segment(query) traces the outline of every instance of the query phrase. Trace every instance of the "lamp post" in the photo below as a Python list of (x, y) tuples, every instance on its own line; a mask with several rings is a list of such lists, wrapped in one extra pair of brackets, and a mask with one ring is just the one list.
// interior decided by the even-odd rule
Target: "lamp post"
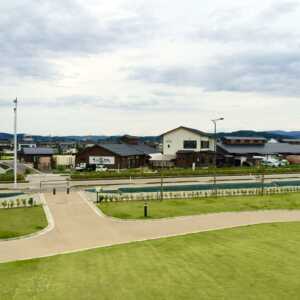
[(220, 118), (219, 118), (211, 120), (213, 122), (214, 126), (214, 183), (213, 181), (214, 189), (214, 194), (217, 195), (217, 190), (216, 179), (217, 173), (216, 175), (217, 165), (217, 122), (220, 121), (224, 120), (224, 118), (222, 117)]
[(160, 199), (162, 202), (163, 198), (163, 167), (161, 167), (160, 174)]
[(14, 186), (16, 189), (17, 185), (17, 106), (18, 102), (17, 98), (13, 101), (14, 105), (14, 139)]

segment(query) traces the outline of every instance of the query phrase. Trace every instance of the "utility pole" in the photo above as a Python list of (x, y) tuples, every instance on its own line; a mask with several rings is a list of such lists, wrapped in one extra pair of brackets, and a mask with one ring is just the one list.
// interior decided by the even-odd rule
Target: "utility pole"
[(217, 195), (217, 122), (220, 121), (224, 120), (224, 118), (222, 116), (221, 118), (210, 120), (213, 122), (214, 126), (214, 168), (213, 181), (214, 191), (214, 195)]
[(14, 186), (16, 189), (17, 185), (17, 106), (18, 102), (17, 98), (13, 101), (14, 105)]

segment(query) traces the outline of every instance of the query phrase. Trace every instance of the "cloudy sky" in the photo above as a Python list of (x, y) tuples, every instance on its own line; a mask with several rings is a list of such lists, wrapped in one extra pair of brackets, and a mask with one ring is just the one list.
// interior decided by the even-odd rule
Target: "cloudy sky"
[(254, 129), (261, 130), (278, 129), (299, 130), (300, 116), (300, 1), (268, 0), (212, 0), (208, 1), (190, 0), (115, 0), (111, 1), (93, 0), (3, 0), (0, 4), (0, 132), (11, 132), (13, 123), (12, 100), (17, 96), (19, 100), (19, 131), (34, 134), (64, 135), (69, 134), (119, 134), (128, 133), (140, 135), (159, 134), (176, 126), (183, 125), (207, 131), (212, 131), (211, 119), (220, 116), (226, 118), (219, 126), (220, 130)]

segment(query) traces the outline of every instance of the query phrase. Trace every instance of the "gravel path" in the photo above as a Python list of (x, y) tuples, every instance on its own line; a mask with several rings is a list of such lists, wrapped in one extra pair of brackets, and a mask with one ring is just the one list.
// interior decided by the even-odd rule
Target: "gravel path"
[(72, 193), (68, 195), (64, 193), (59, 193), (55, 195), (45, 194), (45, 198), (50, 211), (54, 220), (54, 228), (44, 234), (29, 238), (10, 241), (0, 241), (0, 262), (2, 262), (25, 259), (48, 256), (87, 249), (137, 241), (179, 235), (196, 232), (200, 232), (256, 224), (276, 222), (300, 221), (300, 211), (287, 211), (279, 210), (267, 211), (245, 212), (219, 213), (203, 215), (145, 221), (141, 220), (133, 221), (124, 221), (111, 218), (105, 216), (90, 203), (86, 199), (82, 193)]

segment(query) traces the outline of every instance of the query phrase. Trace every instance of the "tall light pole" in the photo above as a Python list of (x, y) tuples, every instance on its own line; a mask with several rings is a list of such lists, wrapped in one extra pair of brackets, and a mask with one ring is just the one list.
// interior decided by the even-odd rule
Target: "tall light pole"
[(17, 98), (13, 101), (14, 105), (14, 186), (16, 189), (17, 185), (17, 105), (18, 103)]
[(217, 122), (220, 121), (224, 120), (224, 118), (222, 117), (220, 118), (219, 118), (211, 120), (213, 122), (214, 126), (214, 184), (214, 194), (217, 195), (217, 187), (216, 183), (217, 171)]

